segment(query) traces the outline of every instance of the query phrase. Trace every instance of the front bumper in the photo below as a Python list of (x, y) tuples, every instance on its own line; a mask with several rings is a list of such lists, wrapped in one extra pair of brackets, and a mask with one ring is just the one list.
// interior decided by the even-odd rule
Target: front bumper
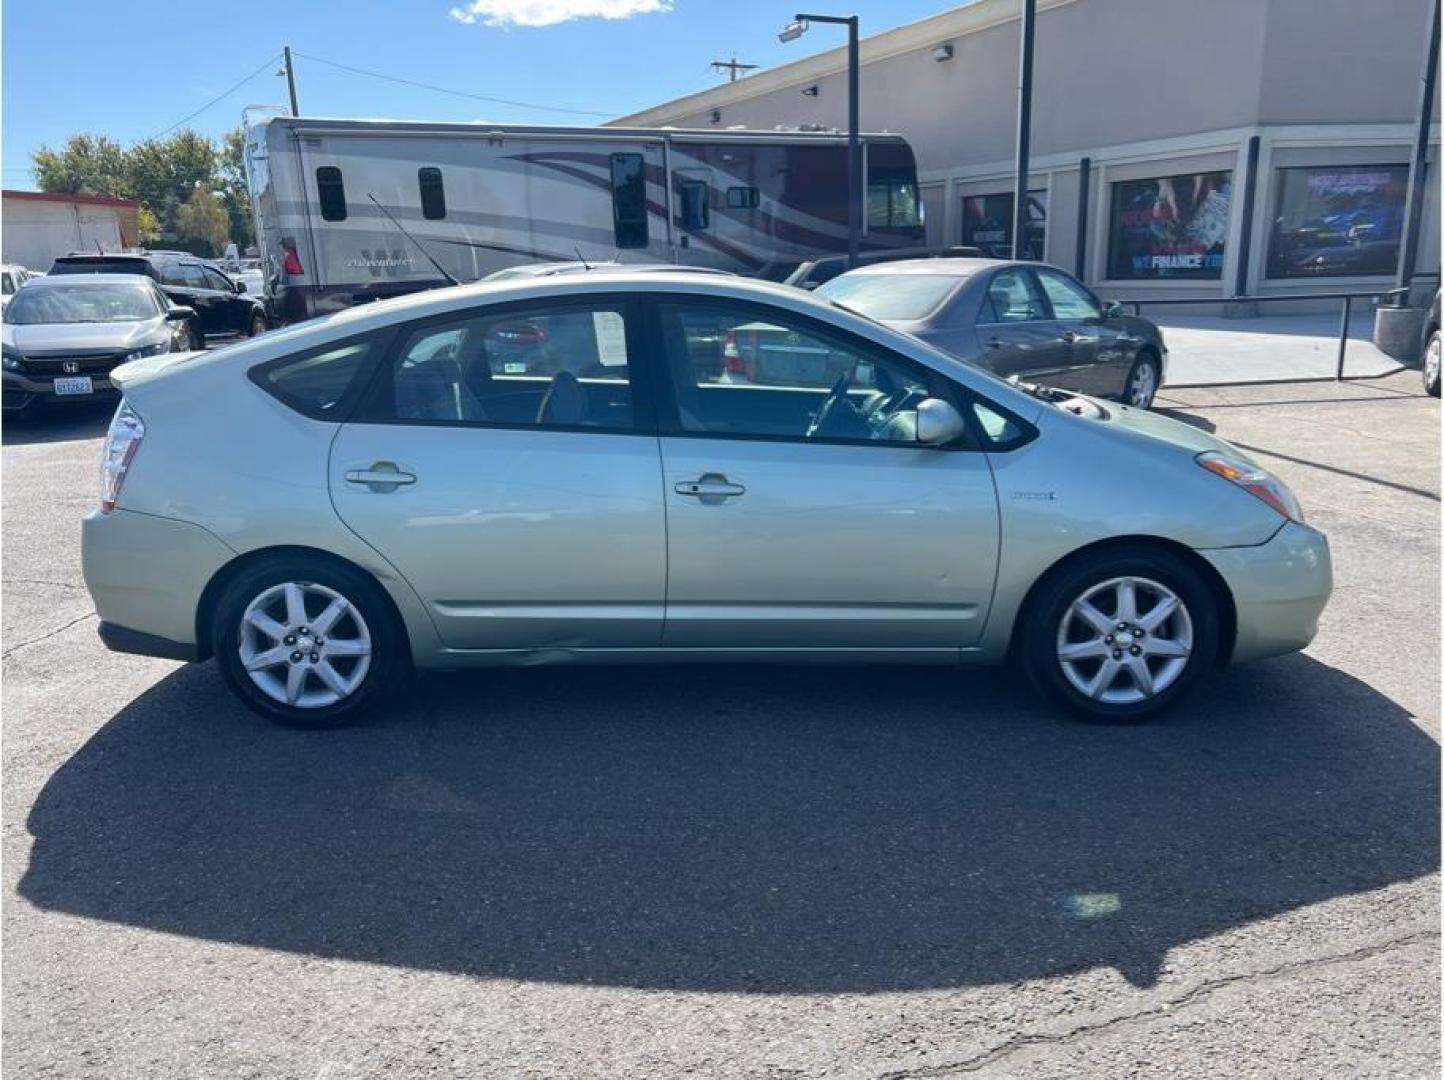
[(1332, 591), (1332, 565), (1327, 539), (1321, 532), (1301, 523), (1289, 522), (1264, 545), (1204, 550), (1198, 552), (1214, 566), (1230, 590), (1234, 600), (1237, 625), (1231, 663), (1295, 652), (1307, 646), (1317, 634), (1318, 619)]
[(82, 565), (84, 578), (101, 622), (101, 639), (112, 649), (176, 659), (201, 659), (197, 619), (200, 600), (205, 586), (237, 554), (204, 528), (189, 523), (121, 509), (105, 514), (96, 509), (84, 519), (82, 530)]
[(92, 393), (75, 395), (56, 395), (54, 387), (55, 377), (39, 376), (29, 373), (7, 371), (3, 373), (3, 392), (0, 402), (6, 410), (23, 409), (37, 401), (71, 404), (82, 404), (116, 397), (120, 392), (106, 375), (92, 375)]

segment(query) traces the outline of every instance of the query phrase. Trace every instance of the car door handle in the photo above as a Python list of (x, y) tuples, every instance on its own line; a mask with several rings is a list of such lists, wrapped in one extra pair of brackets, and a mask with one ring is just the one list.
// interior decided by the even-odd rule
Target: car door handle
[(745, 493), (745, 489), (742, 485), (729, 482), (724, 475), (717, 473), (708, 473), (694, 480), (682, 481), (675, 484), (674, 489), (678, 494), (698, 498), (705, 502), (719, 502), (727, 498), (739, 496)]
[(1060, 340), (1065, 343), (1073, 343), (1079, 339), (1079, 335), (1075, 332), (1071, 330), (1066, 330), (1060, 336)]
[(1000, 337), (995, 336), (987, 340), (986, 344), (989, 349), (996, 349), (1002, 347), (1005, 343)]
[(398, 487), (414, 483), (417, 479), (414, 474), (401, 470), (395, 463), (387, 461), (378, 461), (369, 468), (350, 470), (345, 473), (345, 480), (350, 483), (369, 487), (373, 492), (386, 493), (393, 491)]

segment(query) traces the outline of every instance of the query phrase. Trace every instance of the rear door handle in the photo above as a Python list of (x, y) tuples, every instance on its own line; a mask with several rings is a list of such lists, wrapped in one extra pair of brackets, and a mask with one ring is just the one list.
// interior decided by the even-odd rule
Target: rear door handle
[(364, 485), (374, 492), (381, 493), (393, 492), (398, 487), (414, 483), (417, 478), (414, 474), (401, 470), (393, 461), (378, 461), (366, 469), (349, 470), (343, 475), (346, 481), (353, 484)]
[(740, 496), (745, 493), (745, 487), (728, 481), (724, 475), (719, 473), (707, 473), (696, 479), (678, 482), (674, 486), (674, 490), (679, 494), (698, 498), (705, 503), (720, 502), (730, 497)]

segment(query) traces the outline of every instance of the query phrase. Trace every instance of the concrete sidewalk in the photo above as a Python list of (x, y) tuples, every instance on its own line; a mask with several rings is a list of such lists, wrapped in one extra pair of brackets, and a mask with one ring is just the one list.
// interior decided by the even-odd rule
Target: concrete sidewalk
[[(1337, 362), (1339, 313), (1269, 315), (1247, 318), (1169, 314), (1165, 309), (1144, 307), (1143, 314), (1162, 327), (1169, 352), (1168, 386), (1198, 386), (1333, 377)], [(1346, 377), (1374, 377), (1401, 370), (1402, 366), (1372, 345), (1374, 312), (1361, 304), (1353, 312), (1345, 358)]]

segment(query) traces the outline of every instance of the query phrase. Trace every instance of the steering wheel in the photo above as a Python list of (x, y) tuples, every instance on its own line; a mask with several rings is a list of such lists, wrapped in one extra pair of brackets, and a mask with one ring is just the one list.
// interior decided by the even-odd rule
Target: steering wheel
[(815, 437), (823, 429), (839, 402), (845, 399), (848, 382), (848, 376), (844, 373), (835, 383), (813, 417), (806, 431), (806, 438)]

